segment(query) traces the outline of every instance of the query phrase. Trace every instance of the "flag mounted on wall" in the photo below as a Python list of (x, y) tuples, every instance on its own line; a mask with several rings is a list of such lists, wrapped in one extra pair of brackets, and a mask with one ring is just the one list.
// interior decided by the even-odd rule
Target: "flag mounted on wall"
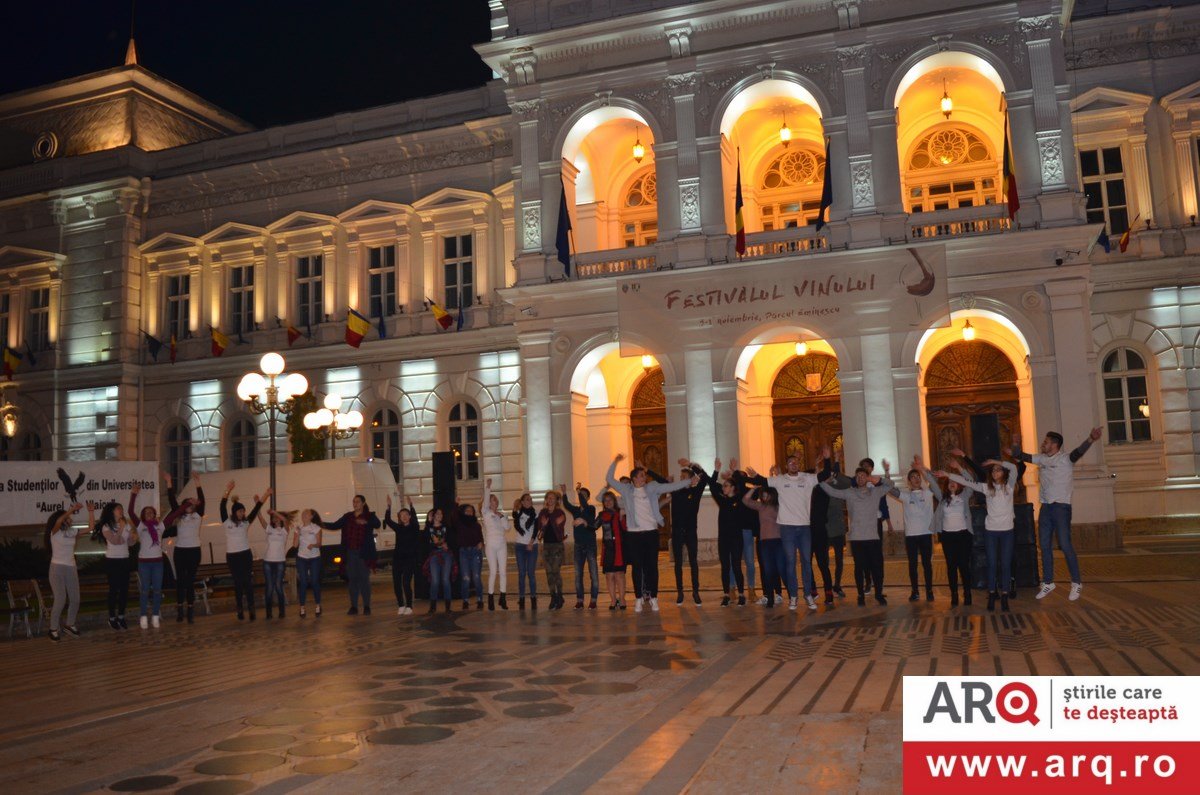
[(347, 315), (345, 335), (345, 340), (347, 344), (355, 348), (358, 348), (371, 327), (370, 321), (352, 308), (350, 308)]
[(147, 332), (143, 331), (144, 336), (148, 351), (153, 360), (156, 362), (163, 346), (162, 341)]
[(177, 343), (176, 336), (172, 333), (169, 343), (169, 359), (172, 364), (176, 363), (177, 355)]
[(12, 380), (16, 370), (22, 361), (22, 357), (20, 353), (6, 345), (3, 350), (3, 370), (4, 374), (8, 380)]
[(735, 250), (738, 256), (743, 256), (746, 251), (746, 238), (743, 209), (744, 205), (740, 169), (740, 147), (738, 153), (738, 160), (736, 172), (735, 201), (735, 233), (736, 237)]
[(439, 327), (443, 330), (448, 329), (453, 322), (452, 316), (435, 302), (426, 299), (430, 309)]
[(828, 213), (831, 207), (833, 198), (833, 183), (831, 170), (830, 139), (826, 137), (825, 144), (825, 163), (823, 177), (823, 184), (818, 217), (814, 228), (818, 232), (828, 223)]
[(218, 357), (222, 356), (225, 350), (230, 345), (230, 339), (215, 327), (211, 327), (211, 353), (213, 357)]
[(301, 331), (292, 325), (290, 323), (287, 328), (287, 340), (289, 347), (291, 346), (303, 335)]
[(572, 226), (568, 208), (565, 187), (560, 178), (561, 193), (556, 232), (556, 249), (558, 261), (563, 264), (565, 275), (570, 276), (571, 238)]
[(1006, 97), (1002, 94), (1001, 101), (1001, 111), (1004, 116), (1003, 169), (1003, 195), (1007, 204), (1009, 219), (1013, 219), (1019, 209), (1020, 205), (1011, 141)]

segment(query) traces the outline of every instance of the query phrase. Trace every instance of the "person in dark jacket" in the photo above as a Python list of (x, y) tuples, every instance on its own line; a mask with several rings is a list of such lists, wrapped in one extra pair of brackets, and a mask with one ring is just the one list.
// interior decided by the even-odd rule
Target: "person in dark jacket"
[[(682, 555), (685, 548), (688, 553), (694, 604), (702, 604), (699, 592), (698, 545), (697, 517), (702, 496), (709, 483), (709, 476), (699, 465), (682, 458), (678, 462), (681, 468), (680, 479), (690, 481), (689, 486), (671, 493), (671, 544), (675, 567), (675, 577), (677, 588), (677, 605), (682, 605), (684, 600)], [(667, 478), (648, 470), (647, 475), (658, 483), (667, 483)]]
[(459, 504), (455, 510), (451, 524), (451, 536), (458, 547), (458, 560), (461, 577), (462, 610), (469, 609), (470, 588), (475, 587), (477, 609), (483, 609), (482, 565), (484, 540), (482, 526), (476, 514), (474, 504)]
[(582, 609), (584, 605), (584, 566), (588, 569), (591, 584), (589, 609), (596, 609), (599, 590), (596, 537), (596, 530), (598, 525), (596, 507), (590, 503), (590, 492), (587, 488), (577, 484), (576, 491), (578, 504), (573, 504), (569, 497), (569, 493), (564, 484), (559, 487), (563, 495), (563, 506), (571, 516), (574, 553), (576, 602), (575, 609)]
[(411, 615), (413, 611), (413, 581), (417, 567), (419, 548), (420, 527), (411, 498), (408, 499), (407, 506), (400, 509), (397, 514), (398, 522), (391, 519), (392, 503), (389, 495), (383, 524), (395, 532), (395, 544), (392, 563), (393, 586), (398, 605), (398, 615)]
[(742, 564), (744, 513), (747, 509), (742, 500), (743, 492), (739, 492), (731, 477), (721, 477), (721, 461), (718, 457), (714, 464), (714, 471), (708, 483), (712, 496), (718, 507), (718, 550), (723, 592), (721, 607), (729, 606), (732, 597), (731, 576), (737, 582), (737, 606), (744, 606), (746, 602), (744, 589), (745, 583)]
[(355, 495), (352, 502), (352, 509), (335, 521), (321, 523), (324, 529), (341, 531), (351, 604), (347, 615), (358, 615), (360, 597), (363, 605), (363, 615), (370, 615), (370, 568), (376, 557), (374, 534), (381, 524), (377, 516), (371, 511), (362, 495)]
[[(834, 604), (834, 594), (829, 562), (829, 550), (830, 544), (827, 529), (828, 516), (830, 511), (830, 499), (824, 491), (818, 488), (813, 490), (810, 513), (812, 540), (812, 554), (821, 575), (824, 587), (825, 605), (829, 606)], [(817, 472), (818, 482), (824, 482), (834, 475), (835, 467), (841, 469), (829, 447), (822, 450), (822, 459)], [(814, 582), (814, 589), (811, 595), (815, 599), (817, 595)], [(840, 506), (835, 506), (834, 510), (840, 510)]]

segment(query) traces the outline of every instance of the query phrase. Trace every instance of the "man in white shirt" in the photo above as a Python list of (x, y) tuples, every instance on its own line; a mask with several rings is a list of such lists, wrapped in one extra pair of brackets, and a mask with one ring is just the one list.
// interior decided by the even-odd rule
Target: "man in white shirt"
[(1072, 582), (1069, 600), (1074, 601), (1080, 597), (1082, 586), (1078, 560), (1071, 541), (1070, 529), (1072, 508), (1073, 474), (1074, 465), (1088, 450), (1093, 443), (1101, 438), (1102, 428), (1096, 426), (1081, 444), (1068, 454), (1062, 448), (1064, 439), (1062, 435), (1054, 431), (1048, 432), (1042, 442), (1040, 454), (1030, 454), (1020, 451), (1018, 443), (1015, 450), (1007, 448), (1003, 451), (1016, 459), (1039, 466), (1039, 491), (1042, 505), (1038, 516), (1039, 542), (1041, 547), (1043, 570), (1043, 584), (1036, 598), (1043, 599), (1055, 589), (1053, 578), (1053, 552), (1052, 535), (1057, 538), (1067, 564)]
[[(796, 556), (799, 551), (805, 599), (809, 610), (816, 610), (817, 606), (812, 594), (815, 588), (812, 569), (810, 514), (813, 490), (818, 486), (817, 474), (801, 471), (799, 456), (788, 456), (784, 473), (767, 478), (753, 477), (747, 479), (747, 483), (769, 486), (777, 490), (779, 503), (778, 519), (785, 561), (784, 578), (790, 599), (789, 606), (792, 611), (798, 608), (797, 591)], [(827, 447), (816, 460), (814, 468), (818, 467), (826, 455), (830, 457), (831, 453)]]

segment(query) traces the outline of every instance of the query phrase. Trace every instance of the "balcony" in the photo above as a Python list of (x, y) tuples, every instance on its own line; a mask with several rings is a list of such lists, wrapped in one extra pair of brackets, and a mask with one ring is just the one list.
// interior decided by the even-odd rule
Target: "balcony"
[(628, 274), (655, 270), (657, 265), (656, 245), (645, 246), (580, 253), (575, 256), (574, 268), (577, 279), (589, 279)]
[(803, 226), (746, 234), (746, 253), (739, 258), (736, 253), (736, 236), (729, 236), (729, 261), (742, 260), (753, 260), (825, 252), (829, 250), (828, 239), (818, 234), (813, 226)]
[(1013, 224), (1008, 216), (1007, 206), (1003, 204), (993, 204), (974, 207), (910, 214), (907, 224), (907, 238), (911, 240), (996, 234), (1010, 230)]

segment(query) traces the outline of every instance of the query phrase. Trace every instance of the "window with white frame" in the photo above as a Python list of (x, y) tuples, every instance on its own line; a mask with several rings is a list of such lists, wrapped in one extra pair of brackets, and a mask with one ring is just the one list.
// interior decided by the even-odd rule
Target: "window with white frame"
[(323, 302), (323, 255), (318, 254), (298, 257), (296, 262), (297, 302), (297, 318), (299, 326), (310, 326), (322, 322), (324, 313)]
[(475, 480), (479, 479), (480, 453), (479, 445), (480, 429), (477, 409), (471, 402), (461, 401), (451, 408), (448, 418), (450, 449), (454, 456), (456, 476), (457, 480)]
[(1082, 149), (1078, 152), (1081, 178), (1086, 199), (1086, 216), (1088, 223), (1103, 223), (1110, 236), (1122, 235), (1129, 227), (1129, 209), (1121, 148), (1117, 146)]
[(631, 247), (653, 245), (657, 240), (657, 180), (654, 166), (650, 165), (638, 172), (624, 191), (621, 209), (618, 214), (622, 243), (623, 247)]
[(25, 341), (33, 352), (48, 350), (50, 346), (50, 287), (29, 289), (28, 294), (28, 327)]
[(445, 307), (450, 310), (471, 306), (475, 299), (474, 278), (473, 241), (472, 234), (443, 237), (443, 257), (445, 300)]
[(368, 307), (372, 318), (391, 316), (396, 313), (397, 302), (396, 295), (396, 246), (382, 246), (368, 248), (368, 288), (369, 296)]
[(1105, 356), (1102, 367), (1102, 374), (1108, 434), (1108, 442), (1113, 444), (1150, 441), (1152, 437), (1148, 396), (1148, 373), (1144, 359), (1140, 354), (1130, 348), (1118, 348)]
[(229, 448), (231, 469), (247, 469), (256, 467), (257, 439), (255, 425), (251, 420), (242, 417), (234, 423), (231, 430)]
[(164, 437), (164, 451), (163, 458), (166, 472), (171, 476), (175, 483), (185, 483), (191, 474), (191, 449), (192, 443), (190, 429), (183, 422), (176, 422), (168, 428)]
[(903, 173), (906, 206), (910, 213), (931, 212), (995, 204), (1000, 197), (1000, 164), (983, 134), (965, 126), (943, 124), (938, 126), (921, 138), (913, 148)]
[(815, 223), (819, 213), (825, 163), (824, 154), (814, 149), (808, 150), (797, 148), (790, 151), (783, 150), (769, 160), (760, 180), (757, 194), (762, 222), (762, 231), (799, 227)]
[(190, 292), (190, 276), (186, 274), (166, 276), (164, 284), (165, 311), (164, 338), (174, 337), (179, 340), (189, 338)]
[(397, 412), (389, 408), (375, 412), (371, 422), (371, 453), (372, 457), (386, 461), (391, 469), (396, 482), (400, 482), (400, 425)]
[(231, 266), (228, 271), (229, 285), (229, 311), (233, 333), (239, 335), (255, 330), (254, 289), (254, 265)]

